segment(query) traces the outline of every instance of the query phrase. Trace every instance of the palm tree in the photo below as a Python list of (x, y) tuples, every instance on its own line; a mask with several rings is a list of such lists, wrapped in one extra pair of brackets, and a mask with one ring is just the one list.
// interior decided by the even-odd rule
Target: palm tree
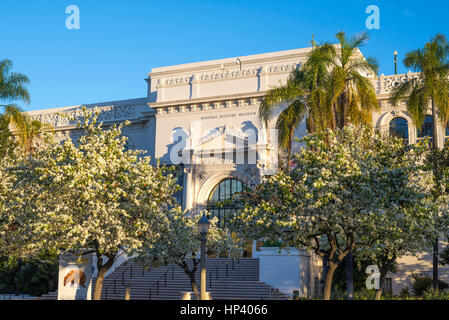
[(334, 119), (337, 128), (341, 128), (350, 123), (358, 125), (363, 124), (371, 124), (371, 117), (372, 111), (380, 108), (378, 103), (374, 86), (372, 79), (376, 77), (378, 69), (377, 61), (373, 57), (364, 58), (358, 50), (368, 39), (366, 32), (347, 40), (345, 33), (339, 32), (336, 36), (339, 41), (339, 49), (334, 51), (329, 49), (329, 61), (330, 73), (328, 90), (331, 95), (331, 106)]
[[(368, 35), (363, 33), (348, 40), (343, 32), (338, 32), (336, 37), (339, 41), (339, 46), (337, 50), (327, 50), (328, 57), (323, 59), (326, 69), (330, 70), (330, 74), (328, 79), (327, 90), (330, 96), (330, 110), (332, 117), (333, 129), (337, 128), (341, 129), (347, 124), (351, 123), (355, 125), (370, 125), (372, 122), (372, 111), (380, 109), (372, 79), (377, 75), (378, 67), (376, 60), (372, 57), (364, 58), (358, 50), (368, 39)], [(352, 300), (354, 295), (353, 253), (350, 251), (345, 258), (346, 279), (347, 299)], [(315, 68), (312, 64), (311, 68)]]
[(32, 119), (27, 116), (25, 121), (27, 122), (25, 131), (23, 136), (23, 140), (20, 142), (23, 148), (25, 153), (33, 153), (35, 149), (34, 143), (37, 139), (48, 143), (48, 136), (45, 135), (45, 132), (53, 132), (53, 128), (51, 125), (45, 124), (38, 120)]
[(276, 128), (278, 131), (278, 144), (282, 150), (287, 150), (288, 159), (288, 163), (290, 163), (294, 131), (304, 119), (309, 111), (308, 104), (306, 101), (306, 92), (303, 87), (302, 78), (302, 72), (296, 68), (289, 77), (286, 84), (272, 89), (268, 93), (264, 98), (259, 109), (259, 118), (265, 123), (265, 127), (268, 127), (269, 120), (273, 117), (274, 107), (282, 103), (289, 103), (288, 107), (280, 114), (276, 122)]
[[(288, 164), (290, 164), (294, 131), (305, 118), (308, 132), (318, 132), (329, 128), (333, 130), (342, 128), (347, 124), (361, 125), (363, 124), (370, 125), (372, 121), (372, 111), (380, 108), (378, 103), (374, 86), (372, 79), (376, 77), (378, 69), (376, 59), (363, 57), (358, 48), (364, 45), (368, 38), (367, 32), (354, 36), (348, 40), (344, 32), (340, 32), (335, 35), (339, 43), (335, 45), (328, 43), (317, 45), (312, 40), (312, 50), (309, 54), (307, 60), (299, 70), (293, 70), (286, 84), (269, 90), (263, 100), (259, 109), (259, 116), (268, 128), (268, 121), (272, 118), (274, 109), (283, 103), (289, 105), (279, 116), (276, 123), (276, 129), (278, 129), (278, 142), (281, 150), (286, 150), (288, 155)], [(353, 292), (353, 259), (351, 251), (346, 258), (348, 298), (352, 300)]]
[(30, 100), (30, 96), (26, 86), (30, 82), (27, 76), (19, 73), (11, 72), (13, 64), (10, 60), (0, 60), (0, 100), (6, 101), (6, 104), (0, 104), (4, 112), (0, 116), (2, 125), (0, 134), (7, 140), (11, 135), (11, 129), (16, 132), (19, 144), (23, 147), (24, 151), (28, 152), (32, 151), (32, 142), (38, 135), (39, 137), (46, 126), (36, 120), (32, 120), (29, 116), (25, 114), (19, 106), (9, 102), (16, 101), (23, 101), (29, 104)]
[(379, 108), (372, 79), (377, 73), (377, 62), (372, 58), (365, 59), (358, 50), (368, 38), (366, 32), (347, 40), (345, 33), (341, 32), (335, 35), (339, 42), (337, 46), (327, 43), (320, 45), (312, 44), (312, 50), (309, 54), (306, 62), (298, 69), (293, 70), (285, 85), (281, 85), (268, 91), (263, 100), (259, 109), (259, 118), (268, 126), (269, 120), (273, 117), (274, 111), (280, 104), (287, 104), (287, 106), (278, 117), (276, 124), (280, 148), (287, 151), (289, 162), (291, 157), (291, 151), (294, 131), (305, 118), (308, 132), (322, 131), (328, 128), (332, 129), (341, 128), (348, 123), (357, 124), (371, 124), (371, 112)]
[[(407, 110), (416, 126), (419, 128), (423, 126), (424, 120), (430, 104), (433, 121), (433, 139), (432, 148), (435, 149), (439, 148), (437, 127), (438, 119), (442, 122), (444, 128), (446, 127), (449, 115), (449, 45), (445, 36), (441, 34), (437, 34), (422, 48), (407, 53), (403, 62), (405, 66), (415, 71), (420, 72), (420, 77), (405, 82), (395, 87), (391, 93), (390, 101), (393, 105), (397, 105), (398, 101), (402, 99), (406, 99)], [(437, 289), (438, 281), (438, 240), (437, 238), (434, 245), (433, 262), (433, 287)], [(434, 169), (438, 166), (434, 163)]]

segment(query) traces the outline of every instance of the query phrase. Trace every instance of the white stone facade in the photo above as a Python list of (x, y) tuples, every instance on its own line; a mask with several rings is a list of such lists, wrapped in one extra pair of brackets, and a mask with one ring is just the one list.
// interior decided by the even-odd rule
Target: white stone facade
[[(132, 123), (123, 130), (129, 138), (129, 147), (146, 150), (153, 160), (157, 159), (166, 164), (178, 165), (183, 189), (181, 198), (184, 209), (200, 210), (206, 207), (214, 188), (225, 179), (234, 178), (251, 187), (258, 183), (262, 175), (275, 173), (277, 161), (276, 137), (270, 133), (277, 118), (272, 119), (267, 129), (259, 120), (258, 110), (264, 94), (271, 88), (285, 82), (292, 70), (299, 67), (305, 60), (311, 48), (292, 50), (186, 64), (152, 69), (146, 80), (148, 84), (147, 96), (142, 98), (101, 103), (87, 104), (87, 108), (96, 106), (101, 110), (100, 119), (106, 125), (128, 120)], [(388, 133), (391, 119), (402, 117), (408, 121), (408, 138), (410, 143), (417, 142), (417, 131), (402, 101), (397, 107), (388, 103), (389, 93), (395, 84), (419, 76), (413, 72), (401, 75), (383, 76), (373, 79), (381, 110), (373, 114), (373, 125)], [(58, 114), (67, 113), (77, 116), (80, 105), (62, 108), (32, 111), (28, 112), (32, 117), (54, 125), (56, 136), (61, 139), (71, 136), (76, 138), (79, 134), (74, 124)], [(315, 279), (322, 280), (315, 266), (321, 265), (304, 252), (295, 256), (307, 257), (300, 265), (307, 265), (308, 273), (296, 286), (302, 295), (310, 295), (317, 287)], [(402, 286), (406, 285), (406, 277), (411, 271), (399, 266), (398, 277), (392, 276), (394, 293), (398, 293)], [(437, 145), (443, 145), (445, 128), (438, 127), (440, 139)], [(429, 264), (412, 263), (421, 271), (428, 271)], [(295, 136), (301, 136), (306, 133), (303, 123)], [(298, 273), (290, 275), (294, 280), (304, 274), (303, 269)], [(271, 255), (270, 268), (276, 268)], [(441, 269), (443, 277), (447, 277), (447, 270)], [(258, 256), (256, 249), (253, 245), (253, 255)], [(264, 274), (270, 274), (263, 265)]]

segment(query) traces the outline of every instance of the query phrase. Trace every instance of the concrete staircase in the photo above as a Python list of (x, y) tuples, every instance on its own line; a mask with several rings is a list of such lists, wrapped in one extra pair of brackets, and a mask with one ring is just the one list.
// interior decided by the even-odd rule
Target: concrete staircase
[[(189, 278), (182, 268), (176, 265), (168, 265), (145, 270), (140, 263), (130, 261), (118, 267), (115, 271), (105, 278), (102, 293), (102, 300), (123, 300), (125, 296), (125, 286), (130, 285), (130, 300), (179, 300), (182, 292), (188, 292), (192, 291)], [(206, 260), (207, 280), (207, 291), (211, 292), (212, 300), (269, 300), (273, 299), (288, 300), (288, 296), (264, 283), (259, 282), (259, 259), (247, 258), (234, 259), (222, 258), (210, 258)], [(57, 291), (41, 296), (46, 299), (57, 299)], [(195, 275), (198, 291), (200, 287), (200, 271), (198, 270)], [(193, 262), (189, 261), (186, 263), (191, 267)], [(95, 286), (95, 278), (92, 285)]]

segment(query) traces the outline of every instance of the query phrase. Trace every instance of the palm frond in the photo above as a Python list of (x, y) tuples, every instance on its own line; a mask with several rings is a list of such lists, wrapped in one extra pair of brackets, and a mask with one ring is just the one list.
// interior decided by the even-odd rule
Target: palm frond
[(9, 60), (2, 60), (0, 63), (0, 99), (8, 101), (21, 100), (30, 103), (30, 96), (26, 86), (29, 82), (28, 77), (22, 74), (18, 73), (10, 73), (10, 69), (12, 68), (12, 62)]
[(275, 108), (284, 103), (288, 104), (294, 101), (305, 94), (305, 92), (301, 86), (297, 83), (296, 78), (289, 77), (285, 85), (280, 85), (269, 90), (263, 99), (259, 108), (259, 119), (267, 125), (269, 121), (272, 117)]

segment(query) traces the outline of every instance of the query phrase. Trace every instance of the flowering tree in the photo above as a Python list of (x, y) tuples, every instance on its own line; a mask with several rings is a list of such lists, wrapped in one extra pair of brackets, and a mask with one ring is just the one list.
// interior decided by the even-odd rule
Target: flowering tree
[[(148, 266), (171, 264), (176, 264), (182, 268), (190, 279), (192, 291), (198, 297), (198, 288), (196, 283), (195, 274), (200, 262), (199, 255), (201, 246), (200, 235), (198, 228), (198, 222), (202, 214), (190, 214), (182, 212), (179, 208), (168, 213), (169, 227), (167, 232), (161, 235), (158, 241), (152, 246), (147, 248), (137, 259), (143, 262)], [(207, 241), (206, 246), (207, 250), (206, 254), (213, 255), (229, 254), (234, 257), (240, 252), (240, 248), (233, 240), (228, 229), (218, 227), (218, 219), (215, 217), (210, 220), (210, 227), (207, 236)], [(190, 259), (192, 263), (191, 269), (186, 262)]]
[(371, 175), (374, 181), (371, 197), (374, 206), (378, 206), (380, 214), (372, 216), (374, 228), (371, 235), (372, 239), (357, 250), (357, 259), (373, 261), (378, 265), (380, 273), (380, 287), (376, 288), (375, 299), (380, 299), (387, 273), (392, 270), (396, 258), (406, 255), (415, 255), (423, 250), (432, 248), (434, 236), (439, 224), (439, 218), (437, 212), (445, 207), (441, 201), (436, 201), (431, 197), (432, 175), (423, 165), (423, 156), (427, 154), (422, 147), (417, 147), (412, 150), (405, 150), (392, 139), (389, 146), (384, 146), (377, 157), (379, 161)]
[[(432, 174), (432, 180), (428, 184), (431, 188), (429, 199), (433, 209), (432, 213), (438, 216), (437, 222), (434, 230), (433, 237), (434, 244), (433, 253), (433, 278), (432, 284), (434, 289), (438, 289), (438, 266), (441, 261), (444, 265), (444, 257), (447, 256), (449, 248), (439, 254), (439, 241), (440, 237), (449, 238), (449, 154), (449, 146), (447, 141), (445, 147), (441, 149), (435, 148), (429, 152), (426, 160), (427, 168)], [(443, 260), (439, 261), (441, 257)]]
[[(284, 246), (307, 247), (327, 261), (327, 267), (324, 292), (324, 299), (330, 299), (333, 274), (338, 266), (349, 252), (359, 248), (369, 247), (382, 240), (380, 236), (388, 232), (389, 219), (396, 219), (395, 214), (404, 214), (411, 206), (420, 204), (422, 198), (421, 189), (413, 186), (413, 181), (409, 176), (421, 154), (418, 148), (404, 148), (402, 141), (384, 136), (368, 127), (357, 128), (351, 125), (339, 130), (309, 135), (300, 141), (306, 146), (298, 154), (294, 155), (293, 168), (289, 171), (282, 171), (264, 181), (251, 192), (242, 194), (241, 199), (245, 204), (244, 209), (237, 213), (233, 221), (233, 228), (245, 237), (280, 240)], [(405, 207), (396, 211), (389, 213), (389, 207)], [(416, 209), (418, 215), (418, 219), (424, 216)], [(410, 229), (415, 232), (419, 229)]]
[(0, 257), (7, 257), (13, 255), (19, 251), (21, 242), (17, 241), (21, 237), (17, 237), (20, 233), (17, 229), (17, 223), (15, 223), (14, 218), (8, 213), (12, 206), (12, 202), (16, 197), (16, 190), (13, 189), (16, 181), (16, 178), (11, 169), (21, 161), (23, 154), (13, 147), (9, 152), (4, 153), (0, 159)]
[(84, 120), (78, 125), (85, 133), (76, 144), (69, 138), (61, 144), (54, 143), (38, 151), (14, 168), (15, 183), (7, 188), (14, 191), (13, 197), (9, 196), (3, 205), (6, 209), (5, 216), (15, 226), (21, 241), (20, 254), (31, 255), (42, 250), (56, 248), (74, 251), (88, 249), (96, 253), (98, 272), (94, 294), (94, 299), (100, 299), (105, 274), (112, 265), (120, 251), (133, 252), (156, 241), (166, 229), (167, 223), (167, 214), (176, 205), (172, 194), (178, 190), (175, 177), (163, 167), (150, 165), (150, 159), (140, 151), (131, 150), (125, 151), (126, 138), (120, 134), (123, 125), (113, 126), (108, 130), (104, 130), (101, 123), (97, 124), (97, 112), (90, 113), (83, 107)]

